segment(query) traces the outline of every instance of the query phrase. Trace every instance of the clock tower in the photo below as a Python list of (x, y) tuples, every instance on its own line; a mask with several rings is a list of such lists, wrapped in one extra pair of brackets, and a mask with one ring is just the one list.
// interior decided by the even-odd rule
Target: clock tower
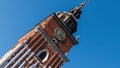
[(61, 65), (64, 65), (62, 64), (69, 61), (69, 60), (66, 56), (68, 52), (72, 47), (74, 45), (78, 43), (74, 37), (71, 35), (77, 31), (77, 19), (81, 18), (80, 17), (82, 7), (86, 4), (85, 3), (84, 1), (79, 7), (76, 7), (70, 10), (70, 12), (60, 12), (54, 13), (49, 16), (45, 19), (36, 25), (35, 27), (22, 37), (20, 39), (16, 45), (4, 55), (0, 61), (0, 68), (60, 68)]

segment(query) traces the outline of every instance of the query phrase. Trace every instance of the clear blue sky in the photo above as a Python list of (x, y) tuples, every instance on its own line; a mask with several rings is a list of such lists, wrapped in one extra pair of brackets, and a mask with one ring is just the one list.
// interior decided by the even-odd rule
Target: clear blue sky
[[(90, 0), (90, 2), (84, 7), (83, 12), (80, 19), (79, 18), (78, 31), (79, 32), (75, 33), (75, 36), (79, 35), (81, 36), (79, 42), (79, 44), (73, 47), (70, 52), (69, 52), (67, 57), (70, 59), (70, 62), (66, 63), (61, 67), (64, 68), (120, 68), (120, 0)], [(32, 28), (33, 28), (35, 24), (42, 20), (52, 13), (54, 12), (61, 11), (68, 11), (75, 6), (79, 5), (83, 0), (0, 0), (0, 57), (2, 57), (9, 49), (13, 47), (16, 42), (17, 42), (19, 38)]]

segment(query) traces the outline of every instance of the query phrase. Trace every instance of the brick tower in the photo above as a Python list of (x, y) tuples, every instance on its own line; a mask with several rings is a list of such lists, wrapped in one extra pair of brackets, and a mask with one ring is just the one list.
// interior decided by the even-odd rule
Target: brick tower
[(73, 8), (70, 12), (59, 12), (51, 14), (51, 15), (41, 22), (39, 23), (31, 30), (21, 38), (20, 39), (17, 44), (2, 57), (0, 61), (0, 68), (60, 68), (61, 65), (63, 65), (63, 63), (69, 61), (66, 55), (70, 49), (71, 49), (73, 45), (77, 44), (77, 43), (76, 39), (72, 36), (73, 33), (77, 31), (77, 20), (80, 16), (81, 12), (81, 8), (84, 6), (85, 2), (78, 7)]

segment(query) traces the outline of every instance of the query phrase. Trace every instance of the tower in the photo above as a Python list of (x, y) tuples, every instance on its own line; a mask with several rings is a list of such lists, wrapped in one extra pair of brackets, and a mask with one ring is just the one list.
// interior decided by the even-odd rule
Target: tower
[(54, 13), (47, 17), (46, 19), (39, 23), (31, 30), (22, 37), (19, 40), (15, 46), (4, 55), (0, 61), (0, 68), (59, 68), (64, 62), (68, 62), (69, 61), (66, 55), (68, 52), (72, 47), (74, 45), (78, 43), (74, 37), (73, 38), (72, 34), (77, 31), (77, 19), (79, 19), (81, 12), (81, 8), (84, 6), (85, 2), (78, 7), (73, 8), (70, 12), (60, 12)]

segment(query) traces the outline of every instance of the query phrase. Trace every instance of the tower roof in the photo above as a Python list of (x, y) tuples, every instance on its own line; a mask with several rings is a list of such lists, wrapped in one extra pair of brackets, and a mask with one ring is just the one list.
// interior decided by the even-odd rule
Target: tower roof
[(62, 21), (62, 24), (63, 22), (65, 26), (68, 31), (72, 34), (77, 31), (77, 19), (79, 19), (82, 12), (81, 10), (85, 5), (88, 0), (85, 1), (80, 4), (80, 6), (75, 7), (68, 12), (58, 12), (57, 14), (58, 18)]

